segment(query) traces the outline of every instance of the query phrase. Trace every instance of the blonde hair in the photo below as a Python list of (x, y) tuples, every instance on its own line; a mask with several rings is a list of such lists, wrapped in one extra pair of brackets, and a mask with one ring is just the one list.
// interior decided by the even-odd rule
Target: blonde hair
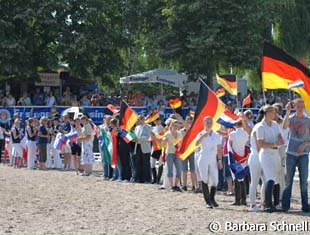
[(40, 118), (40, 124), (43, 124), (43, 122), (48, 120), (47, 117), (44, 116)]

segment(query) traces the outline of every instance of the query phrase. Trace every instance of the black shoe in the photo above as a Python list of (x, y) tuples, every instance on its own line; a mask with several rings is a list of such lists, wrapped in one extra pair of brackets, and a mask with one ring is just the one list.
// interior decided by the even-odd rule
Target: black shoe
[(185, 191), (187, 191), (187, 189), (188, 191), (187, 186), (182, 186), (182, 190)]
[(240, 189), (240, 204), (243, 205), (247, 206), (246, 197), (246, 185), (245, 181), (241, 181), (240, 183), (239, 181)]
[(215, 200), (215, 196), (217, 188), (213, 186), (212, 185), (210, 192), (210, 199), (211, 203), (213, 206), (214, 207), (218, 207), (219, 206), (217, 202)]
[(163, 166), (159, 166), (158, 169), (157, 180), (157, 184), (160, 184), (161, 177), (163, 172)]
[(267, 208), (266, 209), (265, 207), (264, 212), (268, 213), (272, 213), (277, 211), (275, 207), (273, 206)]
[(306, 208), (302, 208), (302, 211), (306, 213), (309, 213), (310, 211), (310, 206), (309, 204)]
[(202, 190), (203, 194), (206, 204), (207, 208), (213, 208), (213, 206), (211, 202), (211, 198), (210, 197), (208, 184), (205, 184), (203, 181), (202, 184)]
[(241, 198), (240, 185), (240, 184), (237, 179), (236, 181), (235, 179), (234, 183), (235, 189), (234, 187), (235, 193), (235, 201), (232, 205), (238, 206), (242, 204), (240, 202)]
[(176, 192), (182, 192), (181, 188), (177, 186), (172, 187), (174, 188), (173, 191)]
[(153, 177), (152, 184), (155, 184), (157, 181), (157, 175), (156, 168), (152, 168), (151, 171), (152, 169), (152, 175)]

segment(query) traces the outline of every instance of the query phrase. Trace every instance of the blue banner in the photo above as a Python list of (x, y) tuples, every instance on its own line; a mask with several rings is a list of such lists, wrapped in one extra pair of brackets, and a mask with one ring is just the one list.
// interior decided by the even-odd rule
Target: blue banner
[[(11, 118), (12, 118), (13, 114), (18, 113), (22, 119), (24, 121), (30, 117), (34, 117), (39, 118), (43, 116), (50, 117), (55, 113), (57, 113), (61, 115), (63, 111), (70, 107), (60, 106), (55, 107), (37, 106), (15, 106), (13, 107), (6, 107), (0, 108), (0, 124), (4, 124), (8, 123)], [(82, 107), (96, 125), (102, 124), (104, 115), (112, 113), (105, 107), (90, 106), (86, 107)], [(138, 114), (147, 115), (150, 110), (146, 107), (132, 107)], [(168, 118), (174, 111), (170, 108), (165, 108), (164, 113), (164, 119)], [(189, 108), (183, 108), (181, 113), (184, 119), (185, 115), (189, 115)], [(258, 111), (257, 109), (252, 109), (254, 116), (256, 116)]]
[[(13, 107), (6, 107), (0, 108), (0, 124), (4, 124), (8, 123), (14, 114), (18, 113), (23, 121), (31, 117), (35, 117), (39, 119), (39, 118), (43, 116), (50, 117), (55, 113), (62, 114), (65, 109), (70, 108), (63, 106), (52, 107), (40, 106), (17, 106)], [(83, 107), (84, 110), (90, 117), (95, 124), (102, 124), (104, 115), (112, 113), (105, 107), (95, 107), (90, 106), (86, 107)], [(131, 107), (138, 113), (146, 116), (149, 112), (148, 108), (144, 107)], [(169, 115), (173, 113), (173, 110), (170, 108), (166, 108), (164, 113), (166, 119)]]

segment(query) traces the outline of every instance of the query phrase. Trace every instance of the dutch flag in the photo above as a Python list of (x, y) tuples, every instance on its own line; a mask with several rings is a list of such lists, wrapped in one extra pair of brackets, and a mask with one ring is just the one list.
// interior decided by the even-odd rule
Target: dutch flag
[(289, 83), (289, 88), (288, 86), (289, 89), (296, 88), (300, 88), (304, 87), (304, 82), (302, 80), (299, 80)]
[(240, 118), (229, 110), (230, 109), (225, 109), (224, 113), (221, 115), (217, 121), (220, 124), (226, 127), (233, 127), (236, 123), (240, 121)]

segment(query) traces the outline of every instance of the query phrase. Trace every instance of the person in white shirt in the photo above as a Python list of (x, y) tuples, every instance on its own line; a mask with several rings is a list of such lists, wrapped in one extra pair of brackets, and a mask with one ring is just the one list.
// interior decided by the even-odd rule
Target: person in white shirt
[(37, 133), (38, 131), (35, 125), (34, 119), (33, 118), (29, 118), (28, 120), (28, 124), (26, 128), (27, 146), (27, 168), (32, 170), (35, 168), (36, 152), (37, 149), (36, 142)]
[(276, 211), (272, 198), (273, 192), (273, 188), (275, 184), (279, 183), (280, 159), (279, 146), (283, 145), (284, 142), (279, 125), (274, 121), (276, 113), (275, 108), (267, 104), (264, 108), (264, 119), (259, 125), (257, 129), (257, 137), (259, 152), (259, 160), (261, 164), (265, 180), (266, 187), (265, 188), (265, 211), (270, 213)]
[(92, 165), (94, 161), (93, 144), (94, 136), (92, 128), (90, 123), (87, 117), (85, 115), (81, 117), (81, 121), (80, 122), (83, 126), (82, 130), (78, 139), (76, 140), (81, 142), (81, 163), (83, 166), (84, 173), (81, 175), (85, 176), (89, 176), (92, 172)]
[(257, 119), (257, 124), (253, 127), (252, 132), (250, 138), (251, 151), (248, 162), (250, 170), (251, 179), (249, 193), (250, 204), (249, 211), (253, 212), (257, 212), (261, 209), (256, 205), (256, 199), (257, 187), (261, 178), (263, 183), (261, 187), (261, 207), (264, 203), (264, 185), (265, 187), (264, 181), (263, 174), (258, 154), (259, 152), (257, 140), (257, 130), (263, 118), (264, 114), (262, 108), (259, 112), (259, 115)]
[[(201, 150), (197, 160), (197, 164), (199, 172), (202, 182), (202, 189), (205, 201), (208, 208), (219, 207), (215, 200), (215, 196), (218, 183), (218, 170), (222, 168), (222, 140), (219, 134), (213, 131), (212, 130), (213, 122), (212, 117), (208, 116), (203, 119), (204, 130), (199, 133), (196, 138), (196, 144), (200, 146)], [(210, 192), (209, 191), (209, 185), (211, 185)]]
[[(249, 152), (247, 145), (251, 131), (251, 129), (247, 123), (246, 117), (241, 113), (240, 115), (242, 121), (236, 123), (236, 129), (229, 134), (228, 145), (228, 150), (231, 155), (233, 159), (229, 159), (229, 164), (232, 170), (233, 161), (238, 162), (242, 167), (244, 169), (248, 168), (247, 160)], [(246, 185), (244, 180), (244, 176), (240, 177), (236, 175), (236, 172), (231, 172), (234, 179), (235, 193), (235, 201), (232, 205), (247, 205), (246, 200)]]

